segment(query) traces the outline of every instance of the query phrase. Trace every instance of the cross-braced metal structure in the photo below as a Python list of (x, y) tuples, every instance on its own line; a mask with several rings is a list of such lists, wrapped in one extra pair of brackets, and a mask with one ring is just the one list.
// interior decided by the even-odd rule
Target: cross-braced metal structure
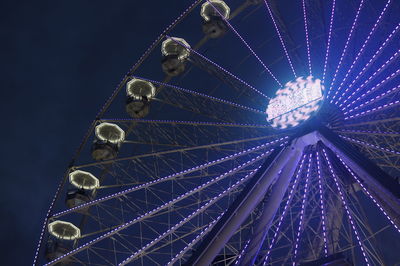
[[(393, 0), (338, 0), (320, 1), (230, 0), (196, 0), (162, 32), (122, 80), (95, 118), (62, 179), (45, 217), (34, 259), (34, 264), (61, 265), (326, 265), (397, 265), (400, 261), (400, 189), (400, 87), (399, 78), (400, 4)], [(275, 129), (266, 119), (266, 108), (274, 93), (287, 82), (302, 76), (319, 76), (325, 89), (323, 106), (312, 117), (298, 126), (286, 129)]]

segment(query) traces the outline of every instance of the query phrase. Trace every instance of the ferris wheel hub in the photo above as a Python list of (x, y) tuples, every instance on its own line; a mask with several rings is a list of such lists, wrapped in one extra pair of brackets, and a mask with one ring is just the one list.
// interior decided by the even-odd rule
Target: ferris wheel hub
[(277, 90), (274, 97), (270, 100), (266, 111), (267, 115), (267, 120), (273, 128), (284, 129), (296, 127), (308, 120), (319, 110), (322, 104), (324, 96), (324, 87), (320, 79), (317, 79), (311, 76), (306, 77), (298, 77), (296, 80), (287, 82), (284, 87)]

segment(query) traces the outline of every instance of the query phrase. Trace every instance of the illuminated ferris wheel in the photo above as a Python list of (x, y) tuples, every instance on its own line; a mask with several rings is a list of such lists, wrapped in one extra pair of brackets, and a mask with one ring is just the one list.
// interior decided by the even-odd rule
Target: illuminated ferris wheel
[(126, 75), (95, 118), (57, 189), (44, 222), (34, 260), (37, 265), (332, 265), (398, 265), (400, 261), (400, 92), (399, 72), (400, 62), (400, 4), (393, 0), (336, 0), (322, 1), (300, 0), (205, 0), (197, 0), (163, 31)]

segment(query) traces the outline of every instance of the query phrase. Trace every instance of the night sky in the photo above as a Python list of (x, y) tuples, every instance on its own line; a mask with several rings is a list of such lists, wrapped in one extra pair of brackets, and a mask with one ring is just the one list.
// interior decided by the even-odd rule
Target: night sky
[(179, 0), (157, 1), (157, 8), (154, 1), (98, 1), (0, 1), (1, 63), (1, 100), (0, 111), (4, 120), (1, 132), (2, 146), (2, 157), (0, 169), (2, 183), (1, 204), (1, 265), (29, 265), (32, 261), (41, 226), (50, 201), (61, 178), (83, 136), (97, 112), (126, 72), (161, 31), (192, 2)]
[[(31, 265), (43, 220), (56, 189), (67, 168), (74, 153), (91, 123), (100, 109), (124, 75), (160, 33), (195, 0), (135, 1), (131, 0), (109, 1), (100, 0), (94, 1), (27, 1), (16, 0), (12, 1), (0, 1), (0, 34), (1, 98), (0, 113), (5, 120), (2, 125), (1, 136), (2, 158), (0, 166), (0, 177), (3, 185), (0, 204), (2, 219), (0, 265)], [(265, 54), (275, 55), (273, 50), (262, 49), (261, 57), (266, 59)], [(278, 66), (273, 66), (284, 81), (288, 79)], [(256, 37), (260, 29), (253, 27), (249, 31)], [(234, 46), (226, 47), (224, 52), (233, 54)], [(272, 25), (262, 33), (269, 38), (265, 32), (274, 32)], [(264, 39), (258, 38), (254, 46), (260, 46)], [(256, 72), (249, 68), (241, 67), (243, 72)], [(293, 20), (290, 24), (302, 28), (302, 25)], [(201, 24), (195, 33), (201, 36)], [(303, 32), (299, 30), (299, 36), (304, 39)], [(236, 38), (232, 33), (225, 38)], [(286, 61), (279, 61), (287, 68)], [(280, 45), (276, 36), (274, 42)], [(339, 38), (339, 45), (345, 42)], [(256, 76), (258, 72), (247, 74)], [(305, 59), (305, 47), (302, 51)], [(242, 30), (239, 22), (238, 31)], [(245, 63), (252, 64), (250, 60)], [(291, 10), (285, 10), (290, 14)]]

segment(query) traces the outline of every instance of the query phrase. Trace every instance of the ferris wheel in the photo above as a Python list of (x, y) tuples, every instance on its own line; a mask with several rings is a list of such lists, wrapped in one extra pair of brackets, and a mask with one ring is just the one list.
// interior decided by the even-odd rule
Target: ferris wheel
[(393, 0), (336, 0), (322, 1), (300, 0), (196, 0), (162, 32), (125, 76), (93, 121), (59, 185), (45, 218), (34, 258), (34, 265), (347, 265), (400, 265), (400, 78), (400, 4)]

